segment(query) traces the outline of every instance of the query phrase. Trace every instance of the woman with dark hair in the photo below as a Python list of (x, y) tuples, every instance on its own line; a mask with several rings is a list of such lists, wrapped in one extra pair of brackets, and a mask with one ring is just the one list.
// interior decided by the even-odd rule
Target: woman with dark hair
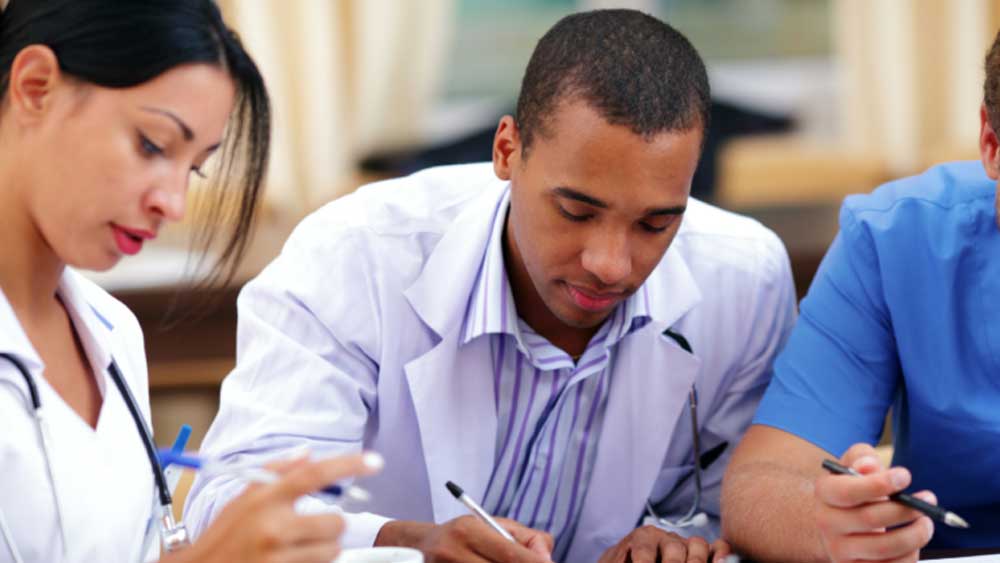
[[(374, 455), (318, 461), (303, 459), (272, 464), (276, 482), (250, 486), (191, 547), (170, 516), (170, 495), (149, 436), (149, 400), (142, 334), (134, 317), (124, 306), (73, 269), (107, 270), (124, 256), (138, 253), (166, 222), (182, 219), (190, 174), (215, 177), (198, 243), (214, 247), (219, 226), (227, 228), (210, 281), (228, 281), (245, 248), (267, 163), (270, 121), (268, 95), (258, 70), (211, 0), (12, 0), (0, 18), (0, 235), (3, 251), (0, 274), (0, 561), (139, 561), (157, 557), (157, 530), (167, 551), (160, 561), (330, 561), (336, 554), (343, 523), (338, 515), (296, 515), (294, 501), (339, 479), (376, 470), (381, 459)], [(210, 173), (204, 166), (213, 153), (220, 153)]]

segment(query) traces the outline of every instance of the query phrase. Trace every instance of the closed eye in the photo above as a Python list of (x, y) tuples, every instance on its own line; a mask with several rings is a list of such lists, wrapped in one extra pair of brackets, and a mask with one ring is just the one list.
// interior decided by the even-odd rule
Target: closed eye
[(163, 154), (163, 149), (154, 143), (141, 133), (140, 132), (139, 137), (141, 150), (149, 156), (157, 156)]
[(666, 231), (669, 225), (659, 226), (655, 226), (647, 222), (643, 221), (640, 225), (642, 229), (650, 233), (662, 233)]
[(593, 217), (593, 214), (587, 214), (579, 215), (571, 213), (565, 209), (561, 206), (557, 206), (560, 213), (562, 215), (567, 219), (574, 222), (583, 222), (588, 220)]

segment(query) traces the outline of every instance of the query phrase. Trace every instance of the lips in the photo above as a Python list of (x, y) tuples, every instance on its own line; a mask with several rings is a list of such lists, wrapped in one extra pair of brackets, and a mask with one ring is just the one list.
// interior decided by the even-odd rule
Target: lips
[(155, 237), (155, 234), (149, 231), (127, 228), (112, 224), (112, 229), (115, 241), (118, 248), (123, 254), (130, 255), (134, 255), (141, 251), (144, 241)]
[(613, 307), (625, 297), (625, 293), (601, 293), (582, 288), (566, 283), (567, 290), (574, 303), (580, 308), (590, 312), (603, 312)]

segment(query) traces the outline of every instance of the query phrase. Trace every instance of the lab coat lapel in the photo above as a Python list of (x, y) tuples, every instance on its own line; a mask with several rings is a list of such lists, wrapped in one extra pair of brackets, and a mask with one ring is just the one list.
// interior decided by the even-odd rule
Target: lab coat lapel
[[(491, 227), (507, 183), (494, 180), (492, 184), (482, 189), (482, 195), (469, 203), (467, 208), (459, 213), (451, 226), (446, 230), (428, 258), (420, 275), (404, 293), (407, 300), (424, 323), (441, 338), (451, 329), (461, 329), (471, 292), (484, 259)], [(479, 186), (470, 186), (473, 190)]]
[(497, 424), (491, 380), (489, 339), (481, 338), (464, 345), (460, 344), (464, 318), (474, 283), (484, 258), (491, 226), (498, 209), (505, 184), (497, 181), (495, 186), (486, 187), (482, 196), (469, 204), (469, 208), (461, 212), (434, 249), (421, 275), (405, 294), (415, 312), (441, 339), (433, 349), (406, 364), (405, 372), (416, 414), (428, 478), (435, 520), (442, 522), (466, 513), (465, 509), (451, 497), (444, 485), (450, 479), (463, 487), (471, 497), (479, 499), (483, 497), (494, 463)]
[(567, 561), (596, 560), (603, 552), (630, 532), (640, 517), (660, 470), (671, 440), (691, 441), (690, 435), (674, 435), (680, 417), (687, 413), (689, 390), (696, 380), (701, 366), (699, 358), (683, 349), (674, 339), (663, 335), (663, 331), (674, 325), (700, 301), (701, 295), (686, 265), (675, 249), (671, 249), (648, 280), (653, 322), (619, 342), (603, 426), (593, 471), (575, 536)]
[(494, 465), (497, 421), (494, 408), (493, 388), (489, 379), (490, 352), (488, 339), (482, 338), (458, 348), (459, 332), (455, 331), (446, 336), (433, 350), (406, 365), (406, 375), (416, 412), (424, 455), (435, 521), (442, 522), (466, 513), (465, 508), (451, 496), (444, 486), (447, 481), (455, 481), (474, 499), (482, 499)]

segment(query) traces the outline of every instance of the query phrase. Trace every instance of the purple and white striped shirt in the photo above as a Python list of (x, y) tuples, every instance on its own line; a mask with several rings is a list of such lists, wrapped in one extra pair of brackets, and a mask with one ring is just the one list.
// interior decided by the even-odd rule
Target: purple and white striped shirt
[(517, 520), (527, 526), (551, 533), (555, 539), (554, 560), (562, 560), (572, 540), (595, 459), (614, 362), (616, 343), (650, 321), (648, 294), (645, 287), (617, 307), (596, 333), (578, 362), (535, 332), (517, 315), (504, 265), (502, 240), (509, 201), (509, 191), (500, 202), (483, 262), (466, 312), (463, 345), (483, 336), (490, 339), (493, 364), (492, 372), (498, 428), (494, 469), (481, 504), (491, 513)]

